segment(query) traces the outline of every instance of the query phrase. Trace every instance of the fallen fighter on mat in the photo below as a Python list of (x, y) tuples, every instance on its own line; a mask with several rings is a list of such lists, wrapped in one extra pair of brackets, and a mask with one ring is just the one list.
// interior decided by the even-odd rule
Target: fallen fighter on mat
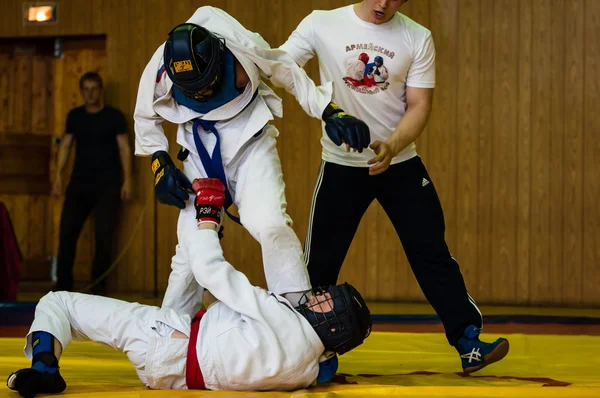
[(217, 232), (225, 196), (225, 186), (217, 179), (195, 179), (193, 185), (196, 195), (195, 204), (198, 229), (185, 235), (188, 261), (198, 283), (212, 293), (218, 300), (192, 319), (169, 308), (161, 308), (96, 296), (61, 291), (48, 293), (36, 306), (35, 318), (28, 334), (24, 351), (27, 358), (32, 359), (32, 366), (11, 374), (7, 381), (8, 387), (19, 392), (23, 397), (30, 398), (39, 393), (59, 393), (65, 390), (66, 384), (59, 371), (59, 357), (72, 340), (90, 340), (108, 345), (127, 354), (141, 381), (151, 389), (272, 390), (291, 390), (309, 387), (319, 381), (331, 379), (336, 367), (326, 358), (336, 358), (333, 354), (343, 354), (360, 345), (371, 332), (371, 318), (369, 310), (359, 292), (348, 284), (327, 287), (306, 295), (295, 309), (285, 298), (251, 285), (247, 278), (224, 259)]

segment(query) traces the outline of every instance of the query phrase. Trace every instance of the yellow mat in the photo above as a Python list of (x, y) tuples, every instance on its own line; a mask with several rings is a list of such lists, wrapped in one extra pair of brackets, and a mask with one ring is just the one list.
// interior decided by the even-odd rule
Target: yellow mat
[[(566, 336), (508, 335), (512, 348), (504, 360), (470, 376), (460, 374), (460, 363), (456, 352), (448, 346), (442, 334), (379, 333), (373, 334), (361, 348), (342, 356), (336, 382), (329, 385), (290, 393), (246, 393), (191, 391), (151, 391), (141, 385), (125, 355), (94, 343), (72, 343), (61, 360), (61, 371), (68, 385), (67, 390), (59, 396), (72, 397), (103, 397), (118, 398), (141, 397), (200, 397), (213, 396), (322, 398), (333, 397), (483, 397), (600, 397), (600, 336)], [(30, 364), (22, 355), (23, 339), (1, 338), (0, 343), (0, 376), (5, 377), (13, 371)], [(18, 397), (4, 385), (0, 390), (0, 397)], [(497, 337), (491, 334), (483, 336), (489, 340)]]

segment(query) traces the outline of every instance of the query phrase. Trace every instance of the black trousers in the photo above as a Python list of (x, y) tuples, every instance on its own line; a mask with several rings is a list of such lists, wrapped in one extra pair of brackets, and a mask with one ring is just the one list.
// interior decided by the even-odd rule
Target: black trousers
[[(119, 207), (121, 202), (120, 195), (121, 185), (119, 179), (115, 181), (105, 182), (72, 180), (67, 187), (60, 223), (59, 249), (57, 265), (57, 281), (56, 290), (73, 290), (73, 268), (76, 252), (77, 242), (84, 224), (90, 213), (94, 210), (95, 220), (95, 255), (92, 266), (91, 279), (95, 280), (105, 272), (112, 261), (114, 237), (117, 224)], [(104, 294), (106, 284), (105, 280), (94, 287), (92, 292), (99, 294)]]
[(468, 325), (482, 326), (482, 317), (474, 301), (468, 294), (458, 263), (451, 255), (445, 241), (445, 225), (442, 207), (432, 181), (419, 156), (391, 166), (384, 173), (369, 177), (368, 168), (343, 166), (326, 162), (322, 162), (311, 211), (311, 219), (305, 247), (305, 255), (312, 287), (336, 284), (341, 267), (361, 219), (373, 200), (377, 199), (393, 224), (402, 244), (411, 267), (424, 294), (443, 322), (449, 343), (453, 346)]

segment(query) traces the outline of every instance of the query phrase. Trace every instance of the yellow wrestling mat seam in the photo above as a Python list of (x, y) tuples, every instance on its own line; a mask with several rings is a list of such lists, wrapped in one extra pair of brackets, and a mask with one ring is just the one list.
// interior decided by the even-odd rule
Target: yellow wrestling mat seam
[[(514, 334), (505, 336), (510, 340), (511, 350), (504, 360), (469, 376), (460, 372), (460, 360), (455, 350), (448, 345), (443, 334), (374, 332), (364, 345), (340, 358), (340, 367), (333, 383), (305, 390), (278, 393), (191, 391), (152, 391), (142, 386), (126, 356), (108, 347), (89, 342), (76, 342), (69, 346), (61, 361), (61, 371), (68, 387), (61, 397), (191, 397), (221, 396), (278, 398), (289, 397), (299, 398), (350, 397), (529, 397), (600, 397), (600, 336), (567, 336)], [(0, 343), (0, 374), (5, 377), (15, 370), (31, 365), (22, 353), (24, 338), (1, 338)], [(18, 394), (4, 386), (0, 390), (0, 397), (18, 398)], [(482, 339), (490, 341), (498, 337), (487, 333)]]

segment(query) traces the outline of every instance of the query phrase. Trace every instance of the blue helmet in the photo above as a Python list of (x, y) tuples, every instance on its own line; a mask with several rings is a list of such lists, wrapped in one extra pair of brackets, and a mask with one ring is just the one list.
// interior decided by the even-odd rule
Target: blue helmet
[(175, 86), (181, 90), (188, 97), (198, 99), (209, 98), (220, 91), (226, 52), (224, 40), (216, 36), (204, 28), (191, 23), (185, 23), (175, 27), (170, 33), (164, 47), (164, 60), (167, 74)]
[(383, 58), (381, 56), (377, 56), (374, 58), (374, 62), (376, 63), (380, 63), (383, 64)]

